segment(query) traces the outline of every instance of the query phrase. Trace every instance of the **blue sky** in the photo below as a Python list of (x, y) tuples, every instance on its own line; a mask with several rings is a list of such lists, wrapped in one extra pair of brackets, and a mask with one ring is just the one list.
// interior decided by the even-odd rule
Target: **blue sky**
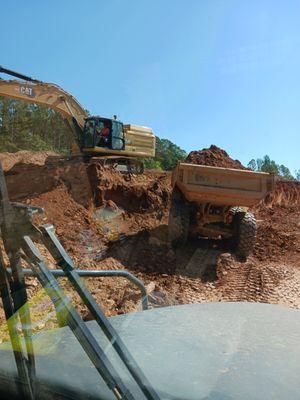
[(188, 151), (216, 144), (244, 163), (267, 154), (278, 162), (287, 165), (291, 170), (300, 169), (300, 1), (282, 0), (88, 0), (2, 1), (0, 19), (0, 65), (28, 74), (42, 80), (57, 83), (72, 94), (93, 114), (108, 116), (115, 114), (124, 122), (151, 126), (158, 136), (169, 139)]

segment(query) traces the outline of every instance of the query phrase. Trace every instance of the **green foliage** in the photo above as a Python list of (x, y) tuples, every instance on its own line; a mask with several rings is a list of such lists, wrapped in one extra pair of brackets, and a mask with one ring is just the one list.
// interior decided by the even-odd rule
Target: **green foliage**
[(185, 159), (187, 157), (187, 153), (181, 148), (170, 141), (166, 139), (161, 139), (158, 137), (156, 137), (156, 155), (154, 159), (145, 159), (144, 162), (146, 168), (151, 169), (153, 168), (165, 170), (171, 170), (177, 165), (178, 161)]
[(50, 150), (61, 153), (68, 153), (73, 139), (70, 130), (66, 125), (60, 115), (51, 109), (37, 106), (33, 104), (27, 104), (23, 102), (0, 97), (0, 151), (15, 152), (21, 150), (30, 150), (37, 151)]
[(253, 160), (250, 160), (247, 166), (252, 170), (255, 171), (257, 170), (257, 164), (255, 159), (251, 159)]
[(147, 169), (154, 169), (161, 170), (163, 169), (160, 163), (160, 162), (153, 158), (147, 158), (143, 159), (144, 168)]
[(298, 170), (296, 170), (295, 173), (296, 180), (300, 181), (300, 169)]
[(281, 165), (277, 168), (279, 168), (279, 176), (281, 176), (289, 180), (293, 180), (295, 179), (292, 175), (290, 171), (286, 166), (282, 165)]
[(279, 165), (277, 165), (275, 161), (270, 159), (271, 158), (267, 155), (265, 155), (263, 159), (257, 159), (257, 166), (258, 170), (264, 172), (273, 173), (277, 175), (279, 175)]
[(274, 160), (271, 160), (269, 156), (265, 155), (263, 159), (252, 159), (248, 164), (248, 168), (249, 168), (255, 171), (259, 171), (264, 172), (273, 173), (278, 176), (280, 176), (284, 178), (289, 180), (293, 180), (295, 179), (292, 175), (290, 171), (286, 166), (277, 164)]

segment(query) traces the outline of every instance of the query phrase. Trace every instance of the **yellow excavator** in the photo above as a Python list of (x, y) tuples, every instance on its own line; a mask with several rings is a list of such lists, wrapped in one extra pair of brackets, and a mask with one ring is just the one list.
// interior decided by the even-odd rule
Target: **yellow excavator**
[(94, 157), (100, 157), (104, 165), (124, 166), (130, 172), (142, 173), (143, 169), (143, 162), (138, 158), (155, 157), (155, 136), (150, 128), (141, 126), (131, 125), (126, 125), (121, 122), (115, 117), (111, 119), (98, 116), (89, 116), (87, 112), (75, 98), (57, 85), (43, 82), (22, 74), (0, 66), (0, 72), (14, 77), (20, 80), (8, 80), (0, 79), (0, 96), (6, 97), (40, 105), (53, 109), (61, 114), (66, 121), (73, 132), (74, 140), (74, 144), (72, 147), (72, 156), (83, 156), (85, 160)]

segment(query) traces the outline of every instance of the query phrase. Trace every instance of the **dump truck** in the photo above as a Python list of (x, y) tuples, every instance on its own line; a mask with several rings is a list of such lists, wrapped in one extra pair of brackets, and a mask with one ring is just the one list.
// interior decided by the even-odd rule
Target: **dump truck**
[(176, 246), (184, 244), (190, 234), (208, 238), (221, 238), (227, 241), (239, 260), (245, 261), (254, 248), (257, 228), (256, 220), (253, 214), (249, 211), (249, 207), (253, 207), (266, 197), (268, 193), (272, 191), (274, 187), (275, 178), (273, 174), (236, 169), (208, 166), (179, 162), (172, 175), (172, 198), (168, 226), (169, 240)]

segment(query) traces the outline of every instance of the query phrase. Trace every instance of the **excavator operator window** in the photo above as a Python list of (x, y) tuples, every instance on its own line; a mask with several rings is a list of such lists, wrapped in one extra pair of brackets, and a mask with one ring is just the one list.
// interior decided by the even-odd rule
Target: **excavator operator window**
[(97, 120), (95, 121), (94, 138), (94, 145), (97, 146), (102, 147), (111, 148), (111, 124), (109, 120)]
[(95, 145), (95, 138), (94, 140), (95, 134), (95, 121), (93, 120), (87, 120), (85, 124), (84, 131), (84, 144), (83, 142), (84, 147), (94, 147)]
[(112, 123), (112, 131), (111, 140), (112, 146), (111, 148), (115, 150), (124, 150), (125, 146), (124, 134), (123, 129), (123, 125), (121, 122), (113, 120)]
[(123, 124), (119, 121), (115, 120), (91, 118), (86, 121), (85, 128), (85, 147), (101, 147), (110, 149), (115, 150), (124, 150), (125, 146), (124, 134), (123, 129)]
[(84, 131), (84, 147), (94, 147), (96, 146), (101, 147), (111, 148), (111, 128), (109, 120), (103, 120), (91, 118), (86, 121)]

